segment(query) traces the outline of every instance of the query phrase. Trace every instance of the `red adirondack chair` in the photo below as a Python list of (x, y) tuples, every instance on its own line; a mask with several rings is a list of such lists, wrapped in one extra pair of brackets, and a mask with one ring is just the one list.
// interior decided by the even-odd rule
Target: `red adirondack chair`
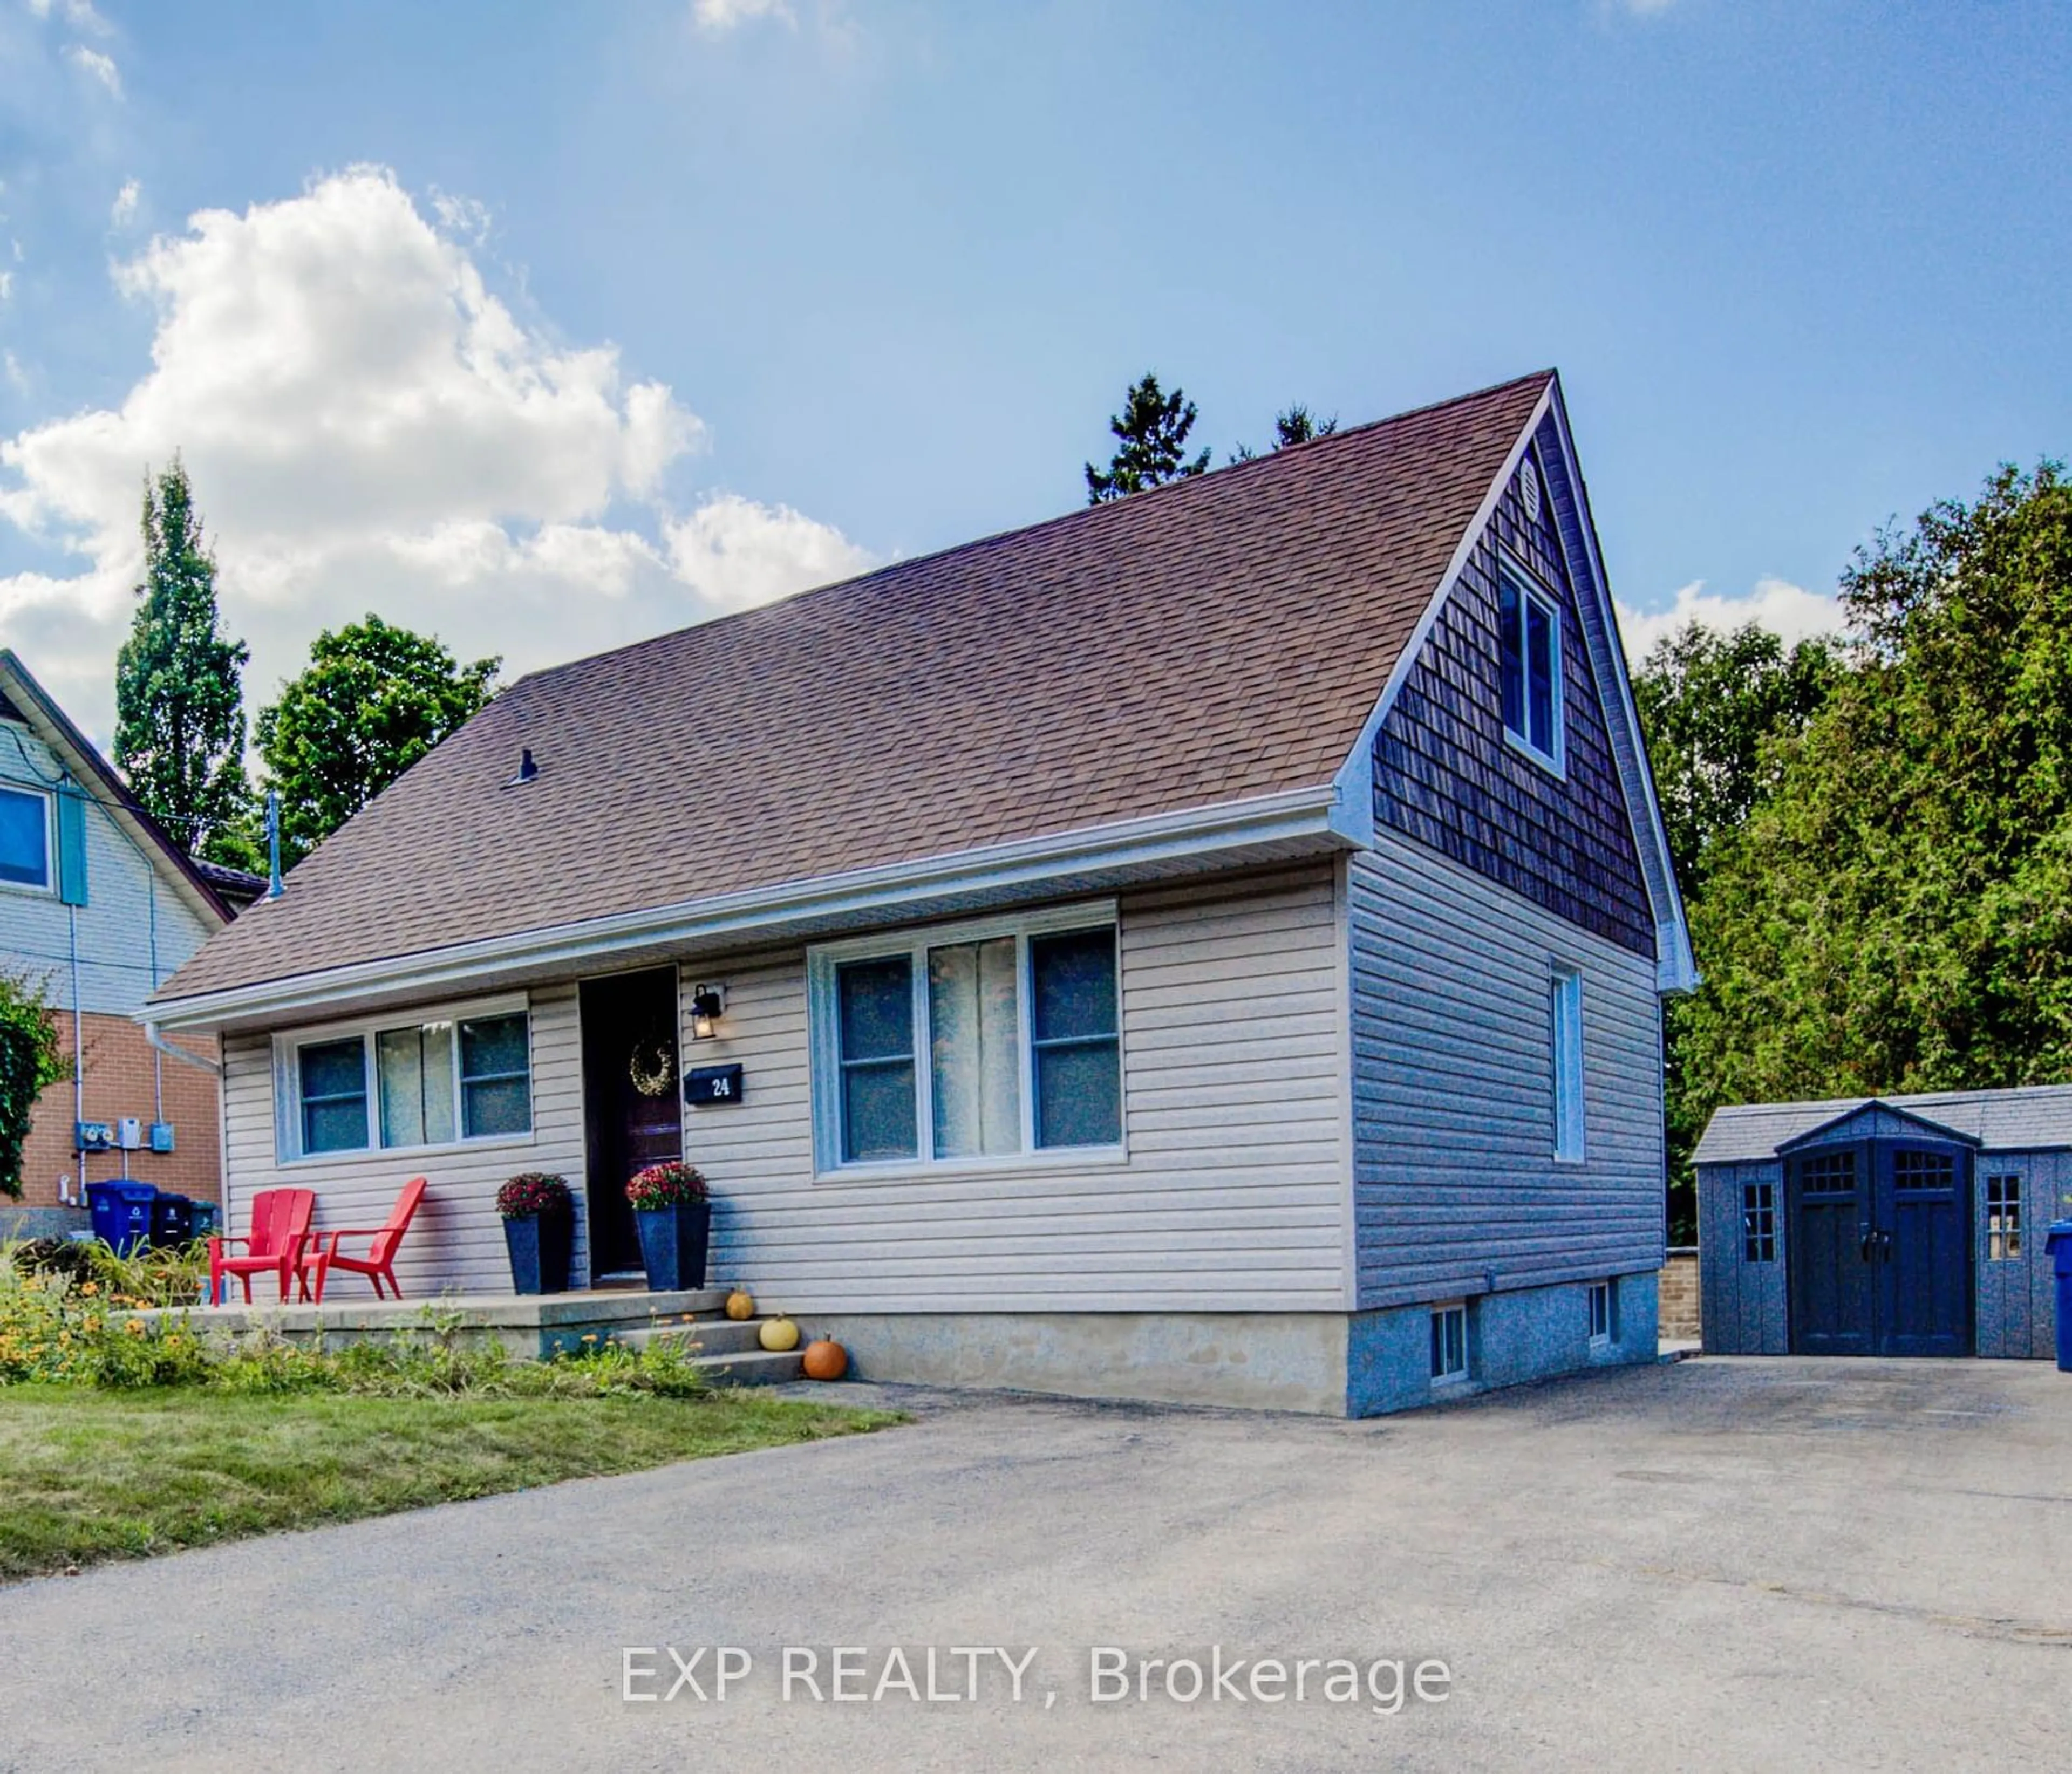
[[(225, 1275), (236, 1276), (242, 1283), (245, 1303), (252, 1303), (251, 1277), (271, 1272), (276, 1276), (282, 1304), (287, 1301), (290, 1276), (301, 1279), (302, 1249), (308, 1237), (315, 1200), (313, 1190), (280, 1188), (257, 1193), (252, 1200), (250, 1234), (243, 1238), (218, 1236), (208, 1239), (211, 1300), (224, 1298), (223, 1281)], [(241, 1257), (225, 1255), (225, 1246), (245, 1243), (248, 1253)]]
[[(402, 1297), (393, 1267), (393, 1258), (426, 1190), (426, 1180), (421, 1177), (408, 1181), (399, 1195), (384, 1225), (379, 1228), (344, 1228), (319, 1233), (310, 1258), (304, 1266), (308, 1278), (313, 1278), (314, 1302), (322, 1304), (328, 1273), (334, 1268), (363, 1274), (372, 1280), (377, 1298), (382, 1298), (384, 1279), (397, 1300)], [(366, 1238), (372, 1241), (364, 1257), (347, 1256), (341, 1252), (342, 1241), (347, 1238)]]

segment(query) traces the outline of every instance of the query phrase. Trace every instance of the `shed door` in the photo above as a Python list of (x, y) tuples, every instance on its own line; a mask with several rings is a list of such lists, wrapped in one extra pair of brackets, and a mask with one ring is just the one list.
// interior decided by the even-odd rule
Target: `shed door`
[(1968, 1152), (1946, 1147), (1882, 1143), (1874, 1148), (1879, 1254), (1877, 1279), (1880, 1353), (1900, 1356), (1962, 1356), (1971, 1353), (1971, 1265)]
[(1873, 1193), (1868, 1148), (1846, 1145), (1791, 1160), (1792, 1226), (1788, 1251), (1791, 1302), (1791, 1349), (1795, 1354), (1864, 1355), (1876, 1353), (1876, 1298), (1872, 1212)]
[(1972, 1352), (1970, 1155), (1960, 1148), (1923, 1143), (1877, 1141), (1822, 1149), (1791, 1160), (1792, 1238), (1789, 1255), (1793, 1353), (1819, 1355), (1964, 1356)]

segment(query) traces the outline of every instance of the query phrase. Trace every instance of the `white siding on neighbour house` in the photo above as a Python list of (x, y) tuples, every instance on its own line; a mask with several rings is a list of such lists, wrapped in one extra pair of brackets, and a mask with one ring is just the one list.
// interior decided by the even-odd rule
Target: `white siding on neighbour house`
[[(204, 920), (161, 876), (155, 860), (141, 851), (98, 800), (89, 800), (84, 811), (88, 902), (76, 910), (80, 1008), (85, 1012), (127, 1016), (137, 1014), (153, 990), (195, 953), (217, 925)], [(72, 1008), (71, 969), (75, 914), (55, 893), (0, 883), (0, 964), (39, 981), (53, 1007)], [(64, 768), (56, 755), (35, 734), (18, 722), (0, 720), (0, 784), (52, 795)], [(51, 867), (56, 881), (56, 832), (52, 827)]]
[(684, 980), (722, 979), (728, 989), (724, 1039), (685, 1045), (685, 1064), (742, 1063), (744, 1100), (687, 1112), (686, 1152), (709, 1179), (716, 1199), (714, 1278), (747, 1283), (767, 1305), (800, 1312), (1343, 1309), (1346, 1164), (1343, 1127), (1342, 991), (1333, 865), (1327, 862), (1245, 879), (1124, 893), (1120, 908), (1126, 1160), (1005, 1165), (956, 1174), (815, 1180), (803, 948), (686, 964)]
[[(1409, 841), (1384, 833), (1375, 852), (1358, 854), (1349, 864), (1359, 1305), (1367, 1308), (1656, 1268), (1663, 1259), (1663, 1148), (1655, 963), (1600, 938)], [(1585, 1161), (1577, 1165), (1554, 1164), (1550, 986), (1555, 973), (1572, 967), (1583, 978)]]
[[(543, 1171), (564, 1175), (580, 1202), (585, 1186), (581, 1053), (576, 994), (574, 986), (557, 986), (531, 994), (533, 1135), (528, 1138), (418, 1153), (380, 1152), (337, 1155), (283, 1164), (278, 1156), (272, 1039), (265, 1034), (232, 1036), (224, 1039), (225, 1200), (232, 1231), (248, 1229), (251, 1196), (271, 1187), (302, 1187), (318, 1191), (314, 1229), (380, 1226), (407, 1180), (426, 1176), (428, 1193), (396, 1263), (405, 1295), (421, 1297), (448, 1289), (465, 1293), (510, 1291), (511, 1280), (503, 1233), (493, 1201), (500, 1184), (520, 1171)], [(352, 1302), (372, 1298), (364, 1279), (343, 1275), (333, 1285), (341, 1298)], [(579, 1213), (576, 1274), (584, 1273)], [(364, 1240), (348, 1247), (364, 1252)]]

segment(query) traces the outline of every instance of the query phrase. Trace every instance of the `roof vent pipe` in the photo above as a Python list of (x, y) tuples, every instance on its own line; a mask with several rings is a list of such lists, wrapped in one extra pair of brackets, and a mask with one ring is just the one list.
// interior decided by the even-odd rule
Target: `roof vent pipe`
[(521, 748), (520, 761), (516, 773), (504, 786), (508, 787), (523, 786), (534, 781), (539, 774), (538, 767), (529, 748)]

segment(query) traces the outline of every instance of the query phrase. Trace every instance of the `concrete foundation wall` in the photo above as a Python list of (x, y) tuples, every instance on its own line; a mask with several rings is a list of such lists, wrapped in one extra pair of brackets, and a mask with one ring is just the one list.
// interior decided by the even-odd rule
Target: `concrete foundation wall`
[(1601, 1347), (1590, 1342), (1585, 1286), (1564, 1284), (1482, 1296), (1470, 1302), (1470, 1378), (1435, 1388), (1430, 1375), (1430, 1308), (1418, 1306), (1361, 1313), (801, 1314), (808, 1336), (833, 1337), (848, 1347), (859, 1379), (1023, 1390), (1075, 1396), (1296, 1411), (1335, 1416), (1369, 1416), (1595, 1366), (1654, 1361), (1657, 1340), (1657, 1279), (1651, 1271), (1618, 1278), (1614, 1336)]
[(1605, 1344), (1593, 1346), (1589, 1334), (1587, 1284), (1572, 1283), (1485, 1295), (1468, 1300), (1469, 1370), (1466, 1379), (1434, 1383), (1431, 1377), (1431, 1306), (1423, 1305), (1357, 1314), (1350, 1321), (1346, 1411), (1351, 1416), (1371, 1416), (1593, 1367), (1653, 1362), (1657, 1357), (1658, 1295), (1656, 1275), (1648, 1271), (1616, 1278), (1613, 1334)]
[(1018, 1390), (1068, 1395), (1345, 1415), (1346, 1317), (1341, 1313), (1142, 1313), (801, 1314), (808, 1334), (833, 1337), (849, 1349), (855, 1376), (866, 1380)]

